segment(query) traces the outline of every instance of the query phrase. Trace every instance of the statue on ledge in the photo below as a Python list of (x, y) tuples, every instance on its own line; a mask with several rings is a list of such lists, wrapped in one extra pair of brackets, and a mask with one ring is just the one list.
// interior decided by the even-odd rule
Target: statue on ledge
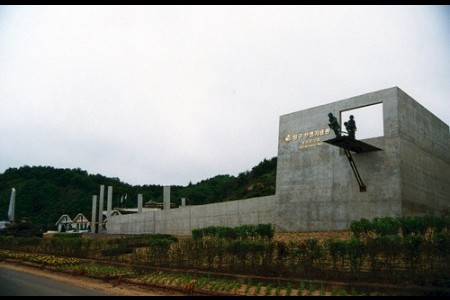
[(330, 112), (328, 115), (329, 117), (329, 124), (328, 124), (331, 129), (333, 129), (334, 133), (335, 133), (336, 137), (341, 137), (341, 133), (340, 126), (338, 122), (336, 117)]
[(355, 139), (356, 125), (354, 120), (354, 116), (352, 115), (350, 115), (350, 119), (349, 121), (344, 123), (345, 126), (349, 137), (353, 139)]

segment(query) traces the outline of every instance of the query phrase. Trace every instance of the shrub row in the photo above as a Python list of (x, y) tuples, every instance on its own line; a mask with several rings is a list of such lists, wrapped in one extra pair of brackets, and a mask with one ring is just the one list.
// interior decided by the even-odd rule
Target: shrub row
[(271, 240), (274, 235), (274, 228), (272, 224), (259, 224), (257, 225), (244, 225), (232, 228), (228, 227), (218, 226), (212, 226), (204, 228), (198, 229), (192, 229), (192, 235), (193, 239), (201, 239), (205, 237), (223, 238), (233, 240), (244, 240), (249, 238), (258, 239), (258, 238)]
[(391, 217), (374, 218), (373, 220), (368, 220), (363, 218), (358, 221), (351, 222), (350, 229), (356, 238), (366, 238), (376, 236), (396, 235), (400, 236), (417, 235), (423, 235), (435, 233), (440, 233), (449, 230), (450, 226), (450, 217), (434, 216), (424, 215), (426, 216), (408, 216), (395, 218)]
[[(450, 231), (433, 229), (433, 233), (428, 232), (424, 235), (415, 233), (402, 235), (397, 234), (377, 233), (365, 239), (354, 237), (349, 240), (325, 240), (309, 239), (296, 242), (287, 242), (273, 241), (273, 228), (269, 225), (265, 226), (271, 230), (272, 235), (256, 234), (258, 226), (244, 226), (228, 229), (211, 227), (195, 231), (198, 235), (194, 238), (177, 239), (166, 235), (151, 236), (147, 235), (119, 238), (97, 239), (56, 237), (52, 239), (42, 239), (5, 236), (0, 236), (0, 248), (30, 252), (72, 256), (82, 258), (105, 259), (113, 261), (130, 262), (137, 265), (157, 267), (169, 267), (270, 276), (320, 277), (333, 275), (335, 280), (345, 276), (353, 276), (371, 278), (374, 274), (388, 280), (395, 274), (399, 280), (410, 281), (421, 276), (430, 276), (430, 280), (440, 278), (450, 270)], [(241, 234), (231, 233), (235, 230)]]

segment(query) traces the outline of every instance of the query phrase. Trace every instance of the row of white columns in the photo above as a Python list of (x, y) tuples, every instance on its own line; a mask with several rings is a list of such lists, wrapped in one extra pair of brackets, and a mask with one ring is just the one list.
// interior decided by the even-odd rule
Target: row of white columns
[[(93, 195), (92, 201), (91, 232), (94, 233), (96, 232), (101, 233), (103, 232), (103, 217), (104, 197), (105, 185), (100, 185), (99, 203), (98, 210), (98, 222), (96, 224), (97, 210), (97, 195)], [(170, 186), (164, 186), (163, 195), (163, 210), (167, 210), (170, 209)], [(113, 187), (108, 185), (107, 198), (107, 212), (106, 216), (108, 220), (111, 216), (112, 206), (112, 201)], [(143, 201), (143, 195), (138, 193), (138, 213), (142, 213)], [(184, 206), (186, 205), (185, 198), (181, 198), (181, 205)], [(98, 223), (100, 226), (97, 226)], [(98, 230), (95, 228), (98, 227)]]
[[(97, 195), (93, 195), (92, 201), (91, 232), (94, 233), (96, 232), (101, 233), (103, 232), (103, 219), (104, 197), (105, 185), (100, 185), (99, 207), (98, 212), (98, 223), (96, 222), (97, 216)], [(112, 205), (113, 187), (108, 185), (107, 196), (107, 211), (106, 218), (109, 219), (111, 215), (112, 209)], [(143, 195), (138, 193), (138, 213), (142, 213), (143, 201)], [(96, 225), (101, 224), (100, 227)], [(96, 231), (96, 226), (98, 228)]]
[[(92, 204), (91, 226), (91, 232), (94, 233), (101, 233), (103, 230), (103, 218), (104, 196), (104, 185), (100, 185), (100, 194), (98, 214), (98, 223), (96, 222), (97, 218), (97, 195), (93, 195)], [(112, 194), (112, 187), (110, 187), (111, 189), (111, 196)], [(108, 195), (109, 197), (109, 192)], [(109, 203), (109, 198), (108, 201)], [(96, 226), (99, 225), (101, 226)]]
[[(103, 231), (103, 216), (104, 200), (104, 196), (105, 186), (101, 184), (100, 189), (99, 203), (98, 216), (98, 223), (96, 222), (97, 212), (97, 195), (93, 195), (92, 203), (91, 230), (92, 233), (99, 232), (97, 233), (102, 233)], [(112, 198), (113, 188), (112, 186), (108, 186), (107, 197), (107, 213), (106, 217), (108, 218), (111, 216), (112, 206)], [(101, 226), (96, 226), (99, 225)]]

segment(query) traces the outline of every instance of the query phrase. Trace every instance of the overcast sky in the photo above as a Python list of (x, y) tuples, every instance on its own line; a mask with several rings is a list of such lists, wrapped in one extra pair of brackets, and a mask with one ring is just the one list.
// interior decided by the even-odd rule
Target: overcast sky
[(81, 168), (91, 174), (101, 174), (133, 185), (154, 184), (183, 186), (222, 174), (237, 175), (253, 167), (263, 160), (277, 156), (279, 119), (282, 115), (392, 87), (397, 86), (446, 123), (450, 125), (450, 8), (445, 6), (65, 6), (0, 6), (0, 174), (10, 167), (33, 166), (51, 166), (57, 168)]

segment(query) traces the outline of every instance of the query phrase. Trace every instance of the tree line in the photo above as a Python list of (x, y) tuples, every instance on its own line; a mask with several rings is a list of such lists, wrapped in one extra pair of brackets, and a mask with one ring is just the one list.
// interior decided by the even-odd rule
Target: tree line
[[(72, 217), (79, 213), (83, 213), (89, 220), (91, 215), (92, 195), (99, 195), (100, 185), (113, 186), (113, 207), (137, 207), (137, 194), (143, 194), (144, 202), (152, 201), (163, 203), (163, 186), (158, 184), (138, 185), (130, 185), (115, 177), (107, 177), (100, 174), (90, 174), (86, 171), (81, 169), (57, 168), (50, 166), (23, 166), (19, 168), (10, 168), (0, 175), (0, 220), (6, 220), (10, 197), (11, 187), (16, 189), (15, 221), (27, 221), (27, 227), (31, 226), (38, 231), (56, 230), (55, 223), (61, 215), (66, 214)], [(181, 206), (181, 198), (186, 198), (186, 205), (197, 205), (265, 196), (275, 194), (277, 156), (270, 159), (265, 159), (250, 170), (244, 171), (237, 176), (227, 175), (218, 175), (194, 184), (190, 182), (187, 186), (171, 185), (171, 201)]]

